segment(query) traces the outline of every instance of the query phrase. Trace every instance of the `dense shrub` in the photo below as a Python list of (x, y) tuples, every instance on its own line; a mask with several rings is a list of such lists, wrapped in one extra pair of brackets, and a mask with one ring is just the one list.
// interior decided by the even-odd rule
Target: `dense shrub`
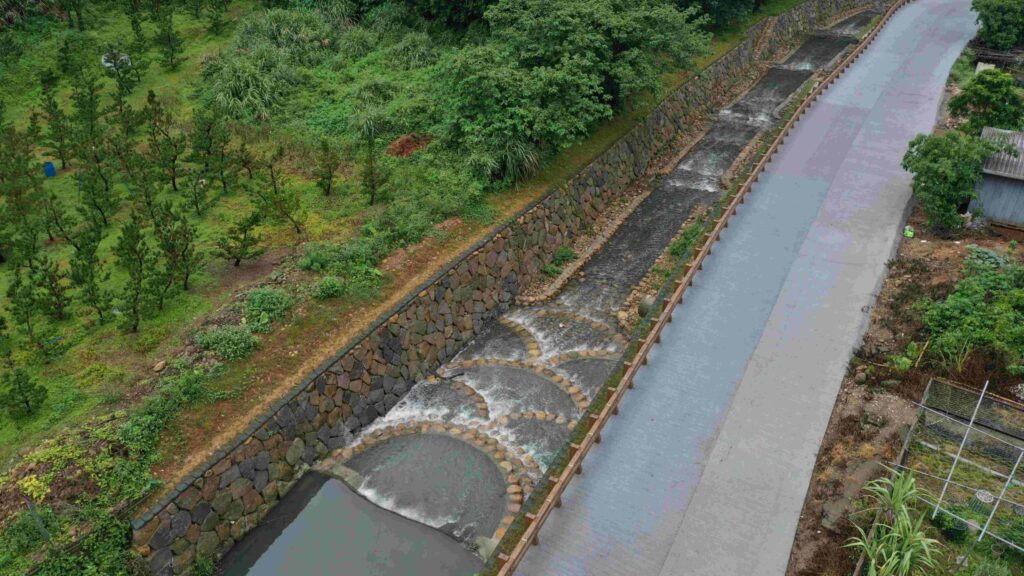
[(705, 48), (708, 37), (699, 29), (704, 20), (696, 17), (695, 9), (680, 10), (666, 0), (645, 0), (627, 3), (581, 0), (552, 3), (541, 0), (504, 0), (488, 8), (485, 16), (491, 27), (490, 42), (456, 51), (441, 66), (439, 100), (447, 141), (472, 152), (471, 160), (480, 174), (492, 179), (515, 180), (537, 166), (542, 155), (565, 147), (583, 138), (596, 123), (610, 117), (615, 109), (623, 108), (631, 96), (656, 90), (662, 71), (687, 65)]
[(959, 213), (960, 206), (976, 196), (975, 186), (982, 177), (982, 168), (989, 156), (999, 148), (997, 144), (955, 131), (938, 136), (921, 134), (912, 140), (902, 162), (902, 167), (913, 174), (912, 186), (914, 195), (920, 203), (927, 217), (929, 225), (940, 231), (951, 232), (959, 231), (964, 225)]
[(962, 369), (971, 355), (978, 351), (996, 357), (1009, 372), (1024, 376), (1024, 267), (1013, 257), (1004, 256), (976, 246), (969, 246), (969, 256), (965, 259), (963, 277), (945, 300), (937, 302), (923, 301), (925, 325), (932, 337), (929, 353), (949, 368)]
[(749, 16), (753, 11), (755, 4), (755, 0), (677, 0), (677, 4), (682, 8), (697, 6), (710, 18), (710, 24), (713, 28), (721, 30), (743, 18)]
[(341, 279), (335, 276), (325, 276), (315, 283), (312, 294), (314, 298), (322, 300), (339, 297), (345, 294), (345, 286)]
[(280, 289), (270, 288), (257, 288), (250, 291), (247, 296), (245, 306), (245, 321), (249, 329), (254, 332), (268, 332), (272, 322), (282, 319), (294, 304), (294, 299), (286, 292)]
[(1024, 40), (1024, 4), (1019, 0), (973, 0), (972, 7), (977, 13), (980, 26), (978, 37), (983, 43), (993, 48), (1004, 50), (1012, 48)]
[(256, 13), (242, 20), (239, 24), (234, 43), (234, 50), (240, 52), (250, 52), (270, 46), (280, 54), (291, 64), (314, 65), (320, 62), (334, 50), (339, 31), (315, 11), (274, 9)]
[(1012, 75), (995, 69), (989, 69), (978, 73), (962, 87), (962, 91), (949, 100), (949, 108), (950, 114), (964, 121), (961, 128), (969, 134), (980, 134), (984, 127), (990, 127), (1014, 130), (1024, 127), (1024, 98), (1021, 94)]
[(240, 326), (226, 326), (217, 328), (212, 328), (199, 332), (195, 336), (195, 342), (201, 349), (212, 351), (225, 360), (244, 359), (253, 353), (259, 345), (259, 338), (252, 334), (248, 328)]
[(304, 253), (298, 262), (299, 269), (316, 272), (325, 271), (331, 263), (341, 261), (344, 257), (344, 251), (340, 245), (327, 243), (315, 242), (310, 242), (303, 246)]
[(261, 46), (249, 52), (229, 51), (206, 62), (203, 67), (201, 92), (206, 103), (221, 112), (235, 119), (261, 122), (270, 119), (274, 110), (301, 80), (299, 73), (270, 46)]

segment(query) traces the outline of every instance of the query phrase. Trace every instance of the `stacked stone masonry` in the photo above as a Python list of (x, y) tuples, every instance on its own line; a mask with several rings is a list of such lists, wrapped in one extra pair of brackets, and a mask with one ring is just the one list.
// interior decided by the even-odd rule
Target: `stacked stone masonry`
[(857, 6), (876, 5), (869, 0), (810, 0), (786, 13), (760, 22), (750, 29), (745, 40), (667, 98), (651, 114), (575, 176), (566, 186), (553, 190), (435, 276), (364, 334), (308, 377), (247, 430), (132, 523), (134, 545), (156, 575), (186, 574), (197, 557), (220, 557), (265, 517), (301, 474), (390, 409), (404, 396), (414, 382), (429, 377), (440, 365), (454, 356), (485, 324), (511, 305), (521, 289), (536, 278), (557, 248), (595, 221), (613, 196), (645, 173), (658, 153), (683, 131), (695, 115), (722, 107), (728, 97), (811, 30), (832, 17)]

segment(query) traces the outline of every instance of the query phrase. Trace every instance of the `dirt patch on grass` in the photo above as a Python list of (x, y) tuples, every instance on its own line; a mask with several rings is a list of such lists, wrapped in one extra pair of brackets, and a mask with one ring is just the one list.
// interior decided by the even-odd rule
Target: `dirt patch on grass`
[(407, 157), (430, 144), (432, 140), (429, 136), (416, 134), (406, 134), (392, 141), (386, 148), (386, 153), (391, 156), (403, 158)]

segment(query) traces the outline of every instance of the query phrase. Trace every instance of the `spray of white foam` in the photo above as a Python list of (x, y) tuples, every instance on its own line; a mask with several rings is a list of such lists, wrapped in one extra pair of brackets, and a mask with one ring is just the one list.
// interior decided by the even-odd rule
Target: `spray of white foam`
[(417, 507), (408, 505), (400, 505), (395, 497), (391, 495), (384, 494), (369, 486), (370, 479), (368, 477), (360, 486), (357, 491), (369, 501), (382, 508), (386, 509), (406, 518), (437, 529), (454, 524), (458, 521), (458, 516), (432, 516)]

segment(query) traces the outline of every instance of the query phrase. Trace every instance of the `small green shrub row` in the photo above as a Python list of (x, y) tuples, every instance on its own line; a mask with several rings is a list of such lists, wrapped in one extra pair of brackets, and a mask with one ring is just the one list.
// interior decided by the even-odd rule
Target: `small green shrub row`
[(234, 360), (246, 358), (256, 350), (260, 341), (246, 326), (225, 326), (207, 329), (199, 332), (195, 335), (195, 342), (201, 349), (211, 351), (215, 353), (224, 360)]

